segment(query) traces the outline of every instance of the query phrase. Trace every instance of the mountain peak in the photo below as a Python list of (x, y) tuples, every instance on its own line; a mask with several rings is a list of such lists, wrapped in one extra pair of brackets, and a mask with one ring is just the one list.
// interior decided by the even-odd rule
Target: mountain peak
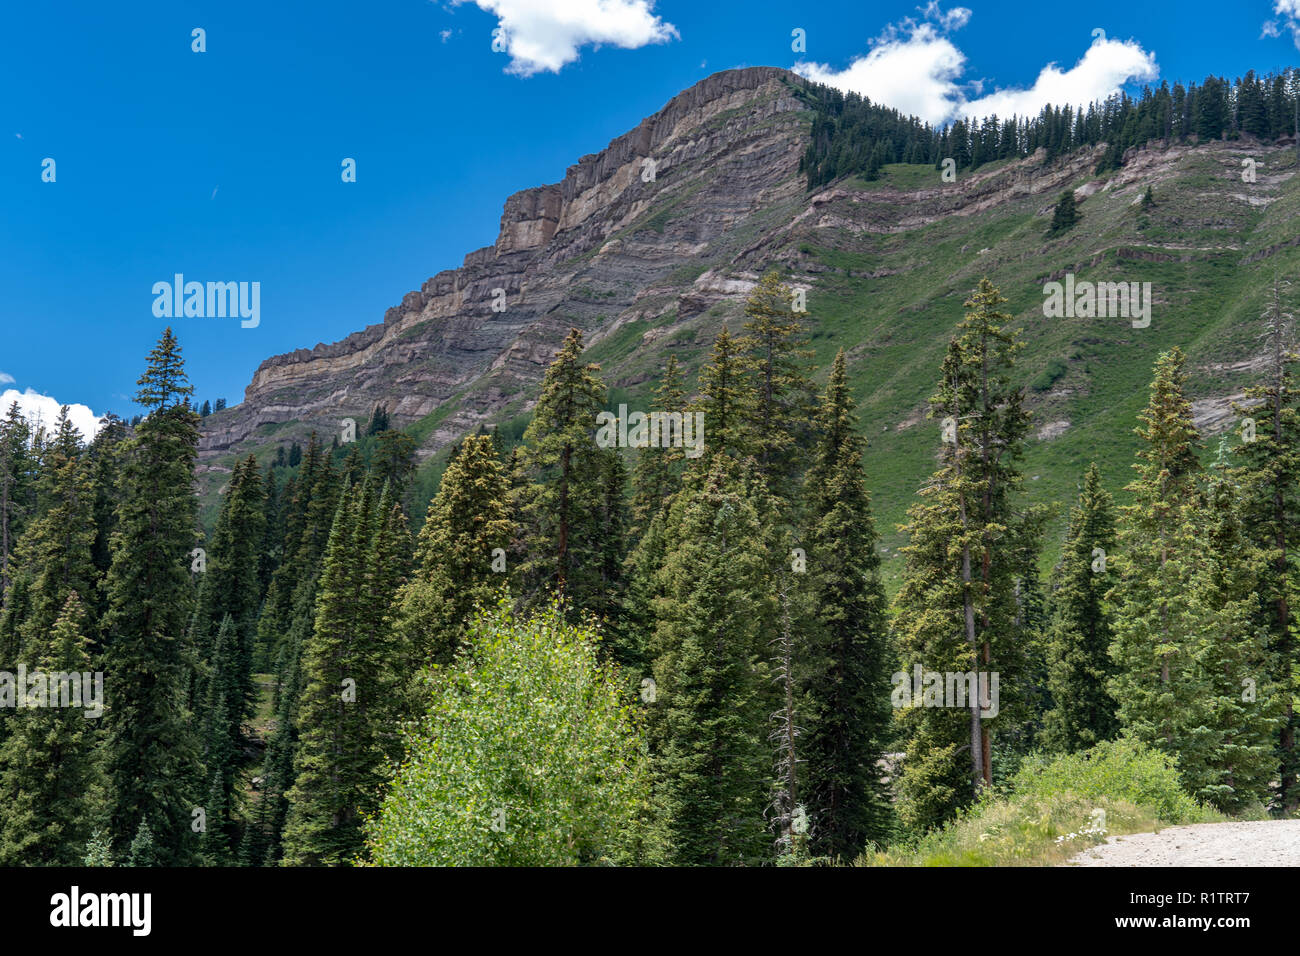
[[(444, 429), (430, 433), (423, 449), (426, 454), (514, 399), (537, 380), (570, 325), (597, 335), (651, 287), (691, 261), (776, 195), (799, 195), (797, 168), (807, 123), (792, 90), (793, 73), (776, 67), (752, 67), (717, 72), (682, 92), (634, 128), (570, 166), (561, 182), (520, 190), (505, 200), (496, 243), (467, 253), (460, 267), (436, 273), (385, 313), (383, 320), (339, 341), (271, 357), (259, 366), (241, 404), (205, 422), (201, 453), (209, 459), (254, 439), (259, 425), (295, 423), (292, 433), (335, 430), (339, 418), (368, 416), (375, 405), (386, 402), (395, 425), (404, 426), (431, 414), (457, 395), (461, 406)], [(466, 386), (477, 386), (491, 397), (465, 403)]]

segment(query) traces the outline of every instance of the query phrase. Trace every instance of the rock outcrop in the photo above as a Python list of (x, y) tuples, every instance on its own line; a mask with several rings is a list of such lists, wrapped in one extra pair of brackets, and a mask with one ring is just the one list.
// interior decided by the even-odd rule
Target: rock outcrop
[(599, 153), (582, 157), (559, 183), (523, 190), (506, 199), (496, 244), (469, 253), (460, 268), (439, 272), (385, 313), (383, 320), (337, 342), (267, 358), (256, 371), (241, 404), (205, 420), (200, 455), (208, 459), (253, 445), (260, 425), (295, 423), (277, 433), (277, 440), (304, 436), (312, 428), (331, 435), (342, 417), (367, 417), (376, 404), (385, 403), (395, 426), (406, 426), (454, 400), (458, 405), (429, 436), (422, 451), (426, 455), (523, 396), (539, 380), (569, 327), (579, 327), (595, 341), (626, 312), (645, 313), (647, 289), (691, 293), (696, 307), (727, 293), (725, 284), (695, 291), (691, 278), (675, 283), (672, 273), (702, 259), (731, 260), (731, 253), (718, 247), (742, 221), (780, 200), (802, 196), (798, 165), (807, 124), (788, 72), (774, 68), (753, 68), (717, 73), (687, 90)]

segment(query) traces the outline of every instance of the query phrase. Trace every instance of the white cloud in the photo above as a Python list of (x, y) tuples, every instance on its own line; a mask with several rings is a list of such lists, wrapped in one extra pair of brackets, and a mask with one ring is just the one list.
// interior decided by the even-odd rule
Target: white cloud
[[(653, 0), (473, 0), (479, 8), (496, 15), (506, 51), (512, 57), (506, 71), (524, 77), (547, 71), (557, 72), (565, 65), (578, 59), (580, 47), (607, 44), (633, 50), (651, 43), (662, 43), (679, 37), (676, 27), (652, 13)], [(452, 0), (454, 5), (470, 0)]]
[(931, 23), (910, 23), (906, 26), (907, 36), (888, 35), (877, 40), (869, 53), (851, 62), (847, 69), (837, 72), (827, 65), (801, 62), (795, 64), (794, 71), (814, 81), (864, 95), (873, 100), (932, 123), (941, 122), (949, 116), (960, 96), (957, 80), (964, 66), (965, 58), (961, 51)]
[(1157, 77), (1159, 73), (1154, 54), (1144, 51), (1137, 42), (1098, 38), (1076, 64), (1068, 70), (1062, 70), (1055, 64), (1049, 64), (1043, 68), (1032, 87), (1025, 89), (1005, 89), (964, 103), (961, 108), (963, 115), (983, 117), (996, 114), (1000, 117), (1036, 115), (1046, 104), (1078, 106), (1105, 99), (1118, 91), (1127, 81), (1148, 82)]
[(14, 377), (4, 372), (0, 372), (0, 385), (9, 384), (13, 384), (15, 381)]
[[(48, 431), (52, 430), (59, 414), (61, 403), (52, 397), (40, 394), (29, 388), (24, 392), (9, 388), (0, 394), (0, 415), (6, 415), (13, 402), (17, 402), (22, 415), (34, 424), (39, 423), (44, 425)], [(103, 416), (96, 416), (88, 406), (72, 403), (69, 407), (69, 417), (74, 426), (80, 431), (83, 441), (89, 441), (97, 432), (103, 420)], [(14, 381), (8, 376), (3, 376), (0, 381)]]
[[(1002, 89), (983, 95), (983, 80), (961, 80), (967, 58), (946, 34), (965, 25), (972, 15), (969, 9), (958, 7), (946, 12), (933, 0), (921, 10), (922, 20), (909, 18), (887, 27), (873, 42), (869, 53), (852, 61), (844, 71), (823, 64), (799, 62), (794, 71), (815, 81), (857, 93), (935, 125), (961, 117), (1036, 115), (1044, 105), (1084, 104), (1111, 96), (1129, 81), (1149, 81), (1159, 74), (1154, 55), (1144, 51), (1137, 42), (1112, 40), (1099, 36), (1075, 65), (1066, 71), (1049, 62), (1031, 87)], [(1280, 0), (1299, 6), (1300, 0)]]
[(1275, 38), (1280, 36), (1283, 28), (1291, 31), (1295, 45), (1300, 50), (1300, 0), (1276, 0), (1273, 11), (1280, 19), (1264, 22), (1261, 38), (1266, 37)]
[(936, 21), (942, 30), (947, 31), (959, 29), (969, 22), (972, 12), (969, 8), (956, 7), (946, 13), (942, 11), (937, 0), (931, 0), (922, 11), (923, 18)]

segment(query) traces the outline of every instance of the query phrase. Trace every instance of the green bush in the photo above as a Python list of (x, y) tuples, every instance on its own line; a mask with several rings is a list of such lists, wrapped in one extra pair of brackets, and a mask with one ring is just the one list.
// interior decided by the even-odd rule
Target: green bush
[(407, 754), (378, 815), (368, 826), (370, 862), (391, 866), (543, 866), (636, 862), (649, 798), (646, 751), (633, 698), (617, 670), (597, 658), (598, 635), (591, 627), (568, 625), (554, 606), (526, 618), (516, 617), (505, 598), (495, 607), (477, 612), (455, 667), (438, 683), (423, 725), (409, 740)]
[(1163, 822), (1174, 824), (1202, 822), (1218, 817), (1197, 803), (1182, 790), (1175, 760), (1170, 756), (1147, 748), (1133, 739), (1121, 739), (1101, 743), (1081, 753), (1061, 755), (1036, 754), (1027, 758), (1013, 782), (1012, 789), (1018, 795), (1042, 797), (1069, 791), (1084, 797), (1121, 800), (1152, 809)]

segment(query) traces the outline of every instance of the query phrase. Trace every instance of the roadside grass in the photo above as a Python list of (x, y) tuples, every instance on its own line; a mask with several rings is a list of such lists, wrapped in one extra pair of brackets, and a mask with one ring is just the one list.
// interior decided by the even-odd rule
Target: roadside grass
[(1166, 826), (1226, 822), (1229, 818), (1196, 802), (1181, 789), (1174, 760), (1127, 739), (1100, 744), (1084, 753), (1050, 756), (1029, 756), (1006, 789), (990, 791), (945, 826), (922, 835), (906, 838), (888, 847), (869, 849), (854, 862), (859, 866), (1049, 866), (1062, 864), (1077, 853), (1104, 842), (1107, 836), (1157, 831)]
[[(1102, 843), (1108, 835), (1149, 832), (1166, 825), (1152, 811), (1125, 800), (1085, 797), (1068, 791), (1046, 796), (990, 796), (943, 828), (883, 850), (866, 852), (855, 863), (860, 866), (1048, 866), (1061, 864), (1080, 851)], [(1104, 811), (1104, 829), (1095, 825), (1098, 810)]]

